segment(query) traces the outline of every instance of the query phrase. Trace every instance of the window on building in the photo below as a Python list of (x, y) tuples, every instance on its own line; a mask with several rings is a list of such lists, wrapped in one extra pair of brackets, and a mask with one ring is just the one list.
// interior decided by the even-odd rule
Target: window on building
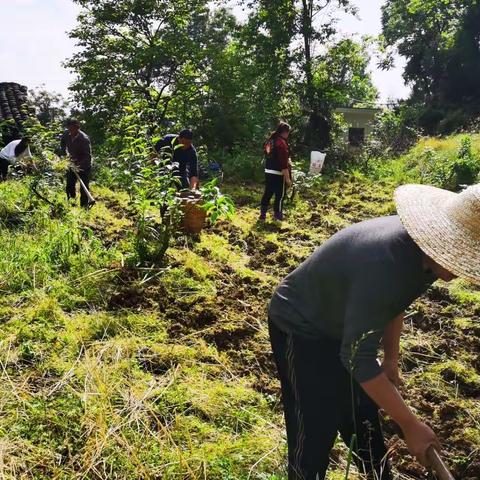
[(348, 132), (348, 136), (349, 144), (352, 146), (359, 146), (364, 143), (365, 137), (365, 129), (363, 128), (357, 128), (351, 127)]

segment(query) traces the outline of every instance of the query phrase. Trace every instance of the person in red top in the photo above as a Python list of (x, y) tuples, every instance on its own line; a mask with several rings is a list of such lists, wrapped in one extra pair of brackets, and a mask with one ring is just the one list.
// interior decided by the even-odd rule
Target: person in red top
[(269, 137), (264, 144), (265, 162), (265, 190), (261, 202), (261, 207), (260, 220), (265, 221), (271, 198), (275, 195), (274, 206), (274, 218), (279, 221), (283, 221), (283, 200), (285, 195), (286, 187), (290, 187), (292, 183), (289, 166), (289, 151), (288, 138), (291, 128), (287, 123), (280, 122), (275, 131), (271, 133)]

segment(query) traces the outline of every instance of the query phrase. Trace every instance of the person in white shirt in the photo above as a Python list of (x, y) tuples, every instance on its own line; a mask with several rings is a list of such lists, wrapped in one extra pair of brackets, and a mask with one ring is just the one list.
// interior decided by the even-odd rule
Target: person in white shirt
[(7, 176), (9, 166), (14, 164), (23, 158), (31, 158), (31, 153), (28, 145), (28, 141), (25, 137), (24, 139), (14, 140), (7, 144), (4, 148), (0, 150), (0, 181), (4, 181)]

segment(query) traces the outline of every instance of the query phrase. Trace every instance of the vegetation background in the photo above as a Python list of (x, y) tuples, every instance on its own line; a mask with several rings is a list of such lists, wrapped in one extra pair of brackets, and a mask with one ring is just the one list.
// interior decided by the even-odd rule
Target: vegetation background
[[(268, 343), (265, 318), (266, 305), (275, 285), (333, 233), (353, 222), (395, 212), (391, 197), (395, 186), (408, 182), (428, 183), (456, 191), (477, 181), (480, 168), (480, 136), (478, 130), (480, 7), (477, 0), (387, 0), (383, 7), (383, 36), (358, 42), (337, 33), (338, 12), (354, 9), (349, 0), (329, 1), (262, 0), (248, 3), (249, 16), (241, 23), (222, 2), (151, 0), (75, 0), (83, 9), (71, 34), (81, 48), (65, 64), (76, 73), (73, 111), (45, 88), (29, 95), (37, 113), (23, 127), (32, 137), (33, 160), (19, 166), (7, 182), (0, 184), (0, 384), (1, 478), (178, 479), (285, 479), (285, 440), (278, 385)], [(472, 480), (480, 478), (479, 290), (457, 280), (450, 286), (439, 283), (410, 308), (403, 345), (404, 395), (413, 409), (434, 427), (444, 444), (447, 461), (458, 478)], [(212, 219), (199, 237), (186, 235), (177, 226), (179, 207), (162, 162), (151, 163), (151, 147), (160, 135), (193, 125), (205, 173), (210, 161), (220, 162), (226, 177), (220, 191), (214, 183), (206, 186)], [(297, 173), (297, 198), (287, 206), (287, 222), (256, 224), (262, 177), (261, 147), (264, 137), (280, 118), (294, 125), (291, 145)], [(370, 55), (376, 54), (387, 68), (395, 47), (408, 59), (404, 77), (412, 84), (412, 97), (380, 112), (373, 133), (361, 149), (351, 150), (344, 143), (345, 124), (333, 111), (340, 106), (373, 106), (378, 97), (367, 68)], [(96, 158), (92, 191), (98, 202), (89, 212), (68, 205), (63, 197), (62, 177), (66, 164), (55, 155), (62, 121), (71, 113), (78, 116), (92, 139)], [(391, 421), (384, 419), (398, 479), (426, 479), (424, 470), (410, 458)], [(326, 172), (317, 178), (306, 175), (309, 150), (323, 149), (327, 151)], [(337, 444), (328, 478), (345, 479), (347, 449)], [(234, 214), (225, 192), (237, 208)]]

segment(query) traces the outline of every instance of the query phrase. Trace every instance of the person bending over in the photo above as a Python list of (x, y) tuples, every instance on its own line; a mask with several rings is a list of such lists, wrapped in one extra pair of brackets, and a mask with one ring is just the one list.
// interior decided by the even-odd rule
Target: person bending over
[(23, 138), (21, 139), (15, 140), (8, 143), (5, 147), (0, 150), (0, 181), (6, 180), (9, 166), (13, 165), (23, 158), (31, 158), (31, 153), (29, 147), (27, 138)]
[(198, 171), (198, 157), (197, 152), (193, 144), (193, 132), (188, 129), (182, 129), (178, 135), (174, 134), (168, 134), (156, 143), (155, 150), (159, 153), (166, 149), (171, 155), (171, 161), (174, 166), (174, 176), (179, 178), (181, 188), (194, 190), (198, 188), (199, 184)]
[[(401, 427), (408, 449), (423, 465), (427, 464), (426, 452), (430, 446), (440, 449), (439, 441), (433, 431), (408, 408), (396, 388), (399, 382), (398, 361), (404, 310), (438, 279), (449, 281), (458, 276), (480, 285), (480, 185), (473, 186), (459, 194), (424, 185), (406, 185), (396, 190), (395, 197), (398, 215), (372, 219), (351, 226), (335, 234), (281, 282), (276, 289), (269, 306), (269, 329), (272, 348), (281, 384), (288, 443), (288, 480), (323, 480), (329, 463), (329, 454), (338, 432), (346, 444), (353, 447), (355, 461), (362, 472), (377, 480), (392, 479), (378, 416), (380, 407)], [(381, 345), (384, 353), (383, 364), (377, 363), (377, 352)]]

